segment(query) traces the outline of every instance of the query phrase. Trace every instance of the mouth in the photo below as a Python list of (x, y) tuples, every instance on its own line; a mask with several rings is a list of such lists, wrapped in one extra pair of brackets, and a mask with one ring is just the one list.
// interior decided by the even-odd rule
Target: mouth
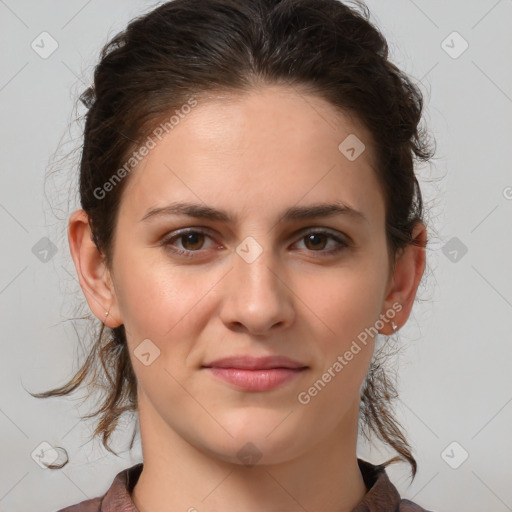
[(294, 369), (288, 368), (276, 368), (261, 370), (252, 370), (233, 368), (223, 368), (213, 367), (211, 368), (205, 368), (214, 377), (225, 383), (231, 384), (237, 389), (254, 392), (269, 391), (285, 384), (304, 372), (307, 368), (298, 368)]
[(261, 358), (255, 358), (244, 356), (235, 356), (214, 361), (203, 366), (212, 376), (221, 381), (229, 384), (240, 390), (256, 392), (267, 391), (274, 389), (289, 382), (299, 375), (306, 371), (309, 367), (295, 360), (281, 356), (273, 356)]

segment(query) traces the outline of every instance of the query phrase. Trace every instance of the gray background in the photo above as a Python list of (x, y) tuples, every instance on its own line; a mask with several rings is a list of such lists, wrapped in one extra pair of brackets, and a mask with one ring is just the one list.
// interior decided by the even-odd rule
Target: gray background
[[(512, 374), (511, 370), (512, 292), (511, 246), (512, 208), (512, 173), (510, 168), (512, 133), (512, 0), (473, 1), (377, 0), (368, 2), (374, 19), (389, 40), (393, 60), (419, 82), (426, 99), (425, 119), (437, 142), (436, 161), (418, 170), (427, 208), (432, 238), (427, 252), (428, 266), (410, 321), (400, 331), (398, 340), (408, 348), (395, 360), (400, 374), (397, 413), (414, 448), (419, 467), (415, 481), (409, 485), (407, 464), (390, 465), (388, 473), (402, 495), (433, 511), (512, 511), (510, 456), (512, 452)], [(71, 321), (82, 298), (66, 240), (66, 219), (76, 206), (73, 149), (81, 132), (72, 123), (75, 96), (88, 84), (100, 47), (133, 17), (157, 4), (132, 0), (0, 1), (0, 128), (1, 146), (0, 227), (2, 235), (0, 278), (1, 371), (0, 377), (0, 512), (52, 511), (104, 493), (117, 473), (141, 460), (139, 437), (132, 452), (123, 451), (118, 459), (102, 448), (98, 440), (88, 443), (92, 423), (78, 421), (90, 409), (76, 397), (39, 400), (27, 394), (63, 384), (83, 352), (78, 341), (82, 324)], [(71, 461), (60, 470), (41, 469), (31, 455), (42, 442), (66, 448)], [(44, 59), (30, 46), (46, 30), (58, 44), (56, 51)], [(384, 461), (392, 452), (360, 442), (358, 455), (375, 463)], [(115, 449), (125, 450), (131, 434), (129, 417), (112, 443)], [(45, 191), (42, 183), (50, 163), (53, 171)], [(68, 156), (63, 160), (50, 160), (53, 155)], [(56, 153), (61, 136), (66, 141)], [(51, 40), (46, 39), (44, 49), (50, 49)], [(469, 46), (461, 55), (465, 39)]]

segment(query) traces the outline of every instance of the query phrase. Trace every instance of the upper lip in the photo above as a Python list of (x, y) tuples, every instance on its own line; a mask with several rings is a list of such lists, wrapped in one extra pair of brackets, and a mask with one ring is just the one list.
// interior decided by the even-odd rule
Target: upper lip
[(220, 359), (218, 359), (204, 365), (204, 367), (231, 368), (259, 370), (278, 368), (290, 368), (294, 369), (301, 368), (306, 368), (307, 366), (297, 361), (287, 357), (281, 356), (252, 357), (248, 356), (233, 356)]

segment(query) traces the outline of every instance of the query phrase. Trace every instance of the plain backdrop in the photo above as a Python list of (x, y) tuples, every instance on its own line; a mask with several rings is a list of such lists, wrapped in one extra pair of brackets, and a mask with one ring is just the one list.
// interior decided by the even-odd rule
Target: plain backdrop
[[(382, 29), (390, 45), (392, 60), (412, 76), (425, 95), (425, 122), (437, 141), (436, 160), (418, 170), (432, 235), (427, 254), (428, 266), (412, 315), (398, 337), (406, 349), (397, 359), (400, 398), (396, 409), (418, 461), (418, 475), (410, 486), (407, 464), (394, 464), (386, 470), (402, 495), (433, 511), (512, 511), (512, 370), (512, 242), (512, 117), (512, 2), (508, 0), (473, 1), (375, 0), (368, 2), (375, 23)], [(131, 452), (126, 450), (131, 434), (130, 418), (124, 421), (112, 445), (122, 453), (116, 458), (97, 442), (87, 442), (93, 425), (79, 419), (90, 409), (75, 398), (35, 399), (28, 394), (64, 384), (76, 367), (82, 324), (72, 319), (77, 303), (84, 303), (67, 245), (65, 220), (76, 204), (76, 159), (54, 159), (61, 138), (77, 142), (73, 120), (76, 95), (89, 85), (100, 47), (132, 18), (157, 4), (133, 0), (36, 0), (28, 1), (0, 0), (0, 154), (0, 227), (2, 235), (0, 273), (1, 372), (0, 377), (0, 512), (50, 512), (105, 493), (117, 473), (141, 460), (140, 438)], [(71, 461), (60, 470), (43, 469), (35, 462), (34, 451), (48, 445), (65, 447)], [(377, 464), (393, 454), (380, 446), (360, 442), (358, 456)]]

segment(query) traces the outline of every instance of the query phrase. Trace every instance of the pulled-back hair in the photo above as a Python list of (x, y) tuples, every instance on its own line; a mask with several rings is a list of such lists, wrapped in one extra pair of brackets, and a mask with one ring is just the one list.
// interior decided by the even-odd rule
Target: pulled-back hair
[[(385, 200), (387, 245), (393, 270), (397, 252), (408, 245), (419, 244), (411, 235), (415, 224), (423, 220), (423, 201), (414, 169), (414, 159), (426, 161), (433, 155), (426, 133), (420, 127), (423, 104), (421, 92), (408, 76), (389, 61), (386, 39), (371, 22), (368, 8), (359, 1), (352, 8), (336, 0), (173, 0), (132, 21), (102, 49), (100, 61), (95, 68), (93, 85), (85, 90), (80, 98), (87, 108), (80, 164), (79, 190), (81, 206), (88, 215), (94, 242), (104, 256), (107, 267), (111, 268), (114, 231), (122, 195), (128, 180), (126, 163), (154, 130), (185, 106), (218, 93), (242, 94), (267, 85), (283, 85), (322, 98), (340, 112), (355, 116), (371, 133), (378, 180)], [(91, 388), (97, 385), (101, 376), (107, 380), (106, 392), (98, 409), (87, 417), (100, 416), (93, 436), (101, 436), (104, 445), (110, 452), (109, 439), (123, 413), (137, 410), (137, 385), (128, 349), (124, 325), (112, 329), (102, 323), (87, 358), (77, 373), (63, 386), (34, 396), (41, 398), (70, 394), (89, 377)], [(399, 454), (382, 465), (402, 460), (411, 464), (413, 480), (417, 467), (412, 451), (392, 410), (392, 401), (398, 394), (375, 354), (361, 392), (360, 429), (368, 440), (372, 433)], [(116, 174), (123, 177), (104, 194), (105, 186)]]

